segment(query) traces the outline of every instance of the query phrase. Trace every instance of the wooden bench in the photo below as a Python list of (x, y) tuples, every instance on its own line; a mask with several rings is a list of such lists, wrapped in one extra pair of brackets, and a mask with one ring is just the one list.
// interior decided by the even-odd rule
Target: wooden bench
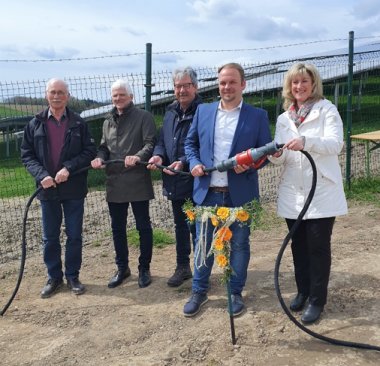
[[(370, 155), (371, 151), (375, 150), (379, 148), (380, 148), (380, 130), (376, 130), (378, 131), (373, 131), (371, 132), (353, 135), (352, 134), (351, 139), (364, 140), (365, 144), (366, 172), (367, 177), (370, 177)], [(370, 149), (370, 143), (374, 144), (373, 145)]]

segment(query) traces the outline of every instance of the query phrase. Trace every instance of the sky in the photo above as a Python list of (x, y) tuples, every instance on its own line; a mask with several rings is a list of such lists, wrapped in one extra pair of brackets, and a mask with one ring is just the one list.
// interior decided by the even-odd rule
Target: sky
[[(151, 42), (153, 55), (152, 71), (166, 71), (185, 66), (202, 67), (215, 67), (227, 62), (251, 63), (280, 60), (347, 47), (349, 31), (354, 31), (355, 45), (380, 42), (380, 0), (273, 0), (269, 1), (247, 0), (102, 0), (67, 0), (63, 1), (35, 0), (0, 0), (1, 17), (0, 28), (0, 83), (11, 81), (44, 80), (54, 77), (98, 76), (125, 73), (144, 73), (146, 44)], [(74, 59), (73, 61), (51, 62), (58, 59)], [(207, 50), (207, 52), (194, 52), (194, 50)]]

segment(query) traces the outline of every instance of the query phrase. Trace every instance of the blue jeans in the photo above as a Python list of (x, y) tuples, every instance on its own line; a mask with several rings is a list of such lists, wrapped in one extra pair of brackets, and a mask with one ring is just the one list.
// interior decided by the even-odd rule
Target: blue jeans
[[(115, 252), (116, 254), (115, 261), (119, 271), (124, 271), (128, 268), (129, 260), (129, 253), (127, 239), (127, 221), (129, 202), (120, 203), (108, 202), (109, 211), (111, 219), (111, 223)], [(139, 234), (140, 244), (139, 269), (150, 269), (150, 263), (152, 258), (153, 242), (153, 235), (149, 213), (149, 200), (141, 201), (131, 202), (132, 209), (136, 223), (136, 228)]]
[[(249, 225), (240, 225), (235, 222), (230, 227), (233, 234), (231, 241), (231, 246), (230, 263), (234, 273), (230, 276), (231, 294), (241, 294), (246, 282), (247, 276), (247, 271), (250, 258), (250, 247), (249, 243), (250, 229)], [(192, 286), (193, 293), (207, 293), (209, 286), (209, 279), (214, 261), (214, 256), (212, 255), (206, 259), (206, 264), (198, 268), (194, 264), (194, 270)], [(209, 191), (202, 205), (203, 206), (216, 206), (233, 207), (233, 206), (229, 193), (213, 192)], [(212, 233), (214, 229), (211, 223), (208, 225), (207, 240), (207, 253), (210, 248), (212, 239)], [(197, 243), (200, 230), (200, 222), (196, 222)]]
[(61, 252), (60, 236), (62, 220), (64, 215), (65, 230), (67, 237), (65, 251), (65, 277), (69, 279), (78, 278), (82, 260), (82, 232), (84, 208), (84, 198), (77, 200), (66, 200), (62, 201), (56, 200), (41, 200), (43, 235), (43, 252), (44, 262), (47, 268), (49, 278), (59, 280), (63, 279)]
[(182, 209), (183, 204), (185, 203), (185, 199), (178, 200), (171, 200), (175, 227), (176, 251), (176, 257), (177, 267), (189, 266), (190, 260), (191, 247), (190, 236), (190, 232), (192, 237), (193, 247), (195, 247), (196, 229), (194, 224), (188, 224), (186, 216)]

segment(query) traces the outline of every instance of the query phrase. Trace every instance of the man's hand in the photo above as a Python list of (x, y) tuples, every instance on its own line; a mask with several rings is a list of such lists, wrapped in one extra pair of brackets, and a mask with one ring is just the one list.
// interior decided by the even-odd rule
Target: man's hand
[(47, 176), (40, 182), (43, 189), (47, 189), (51, 187), (56, 187), (56, 184), (54, 180), (51, 176)]
[(136, 156), (126, 156), (125, 159), (125, 168), (135, 166), (137, 163), (141, 161), (140, 157)]
[(56, 175), (54, 179), (57, 184), (59, 184), (67, 181), (70, 174), (66, 167), (64, 167), (56, 173)]
[(156, 155), (150, 158), (148, 162), (147, 169), (154, 170), (158, 170), (159, 168), (155, 164), (162, 165), (162, 158), (160, 156)]
[(197, 176), (201, 176), (205, 175), (204, 168), (205, 170), (205, 166), (201, 164), (199, 164), (195, 166), (194, 167), (191, 171), (192, 176), (197, 177)]
[(91, 165), (93, 169), (97, 169), (104, 168), (104, 163), (103, 159), (99, 158), (95, 158), (95, 159), (91, 161)]
[[(167, 167), (173, 169), (175, 170), (182, 171), (183, 169), (183, 165), (181, 161), (176, 161), (174, 162)], [(167, 169), (163, 169), (163, 172), (169, 175), (175, 175), (178, 174), (172, 171)]]
[(234, 170), (236, 174), (240, 174), (246, 171), (250, 168), (248, 165), (244, 165), (245, 164), (241, 165), (236, 165), (234, 168)]

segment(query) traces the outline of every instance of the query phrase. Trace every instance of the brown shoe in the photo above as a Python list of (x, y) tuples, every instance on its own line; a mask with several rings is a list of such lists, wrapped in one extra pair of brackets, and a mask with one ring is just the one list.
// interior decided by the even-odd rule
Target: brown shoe
[(167, 284), (168, 286), (173, 287), (177, 287), (181, 285), (186, 280), (192, 278), (192, 274), (190, 266), (179, 266), (181, 267), (177, 267), (173, 275), (168, 279)]

